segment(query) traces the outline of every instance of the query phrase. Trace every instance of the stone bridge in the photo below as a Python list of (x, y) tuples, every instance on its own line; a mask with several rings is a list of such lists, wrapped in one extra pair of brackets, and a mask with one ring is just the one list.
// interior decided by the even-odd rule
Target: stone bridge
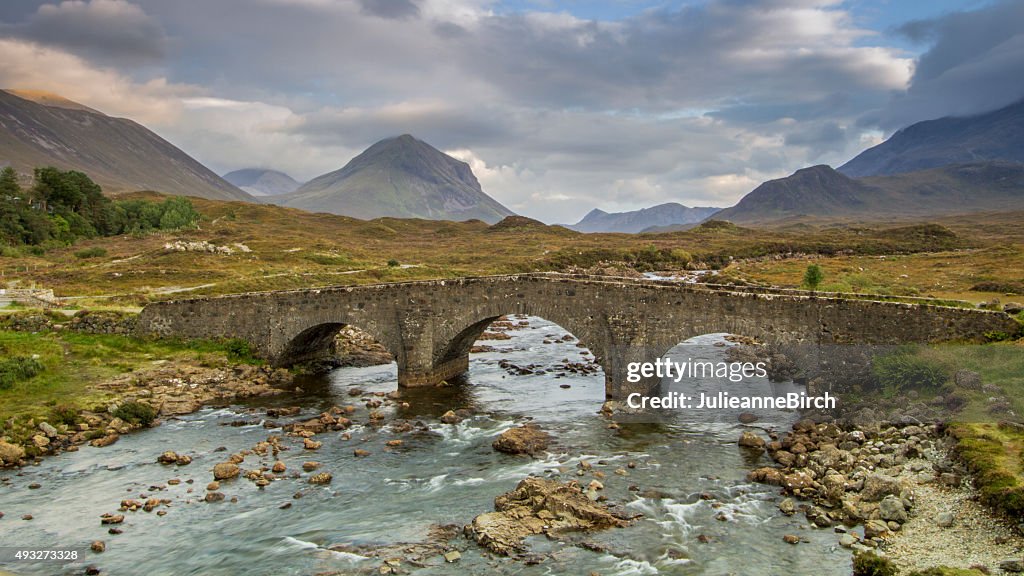
[(490, 323), (505, 314), (537, 315), (560, 325), (590, 349), (605, 372), (607, 398), (622, 399), (630, 392), (655, 390), (659, 383), (651, 380), (631, 384), (626, 381), (628, 363), (654, 361), (682, 341), (707, 333), (736, 333), (775, 343), (844, 343), (891, 344), (982, 339), (985, 332), (1016, 332), (1020, 325), (1004, 313), (932, 305), (925, 298), (913, 303), (877, 301), (793, 290), (753, 289), (607, 277), (541, 273), (254, 293), (163, 302), (148, 305), (139, 316), (140, 335), (192, 338), (242, 338), (260, 355), (279, 367), (324, 357), (341, 327), (352, 325), (369, 333), (396, 357), (399, 386), (432, 385), (467, 372), (469, 349)]

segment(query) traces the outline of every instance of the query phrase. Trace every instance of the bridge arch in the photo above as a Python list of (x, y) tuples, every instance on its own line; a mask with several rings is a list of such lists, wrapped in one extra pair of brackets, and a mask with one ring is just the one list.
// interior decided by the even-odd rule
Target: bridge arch
[(343, 315), (338, 315), (331, 318), (319, 317), (296, 322), (291, 326), (282, 330), (280, 352), (272, 359), (274, 364), (280, 366), (290, 366), (309, 361), (321, 360), (330, 356), (337, 335), (346, 327), (350, 326), (358, 329), (367, 334), (383, 346), (398, 361), (401, 350), (397, 336), (386, 330), (382, 330), (373, 322), (355, 322)]

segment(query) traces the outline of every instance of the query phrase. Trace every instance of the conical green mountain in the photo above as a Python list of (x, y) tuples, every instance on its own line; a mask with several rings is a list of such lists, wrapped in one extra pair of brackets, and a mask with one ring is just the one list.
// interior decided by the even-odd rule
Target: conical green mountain
[(467, 164), (443, 153), (428, 144), (409, 135), (402, 135), (377, 142), (340, 169), (312, 179), (291, 194), (272, 198), (274, 203), (311, 211), (325, 212), (365, 219), (389, 217), (460, 221), (474, 219), (494, 223), (514, 213), (483, 192), (477, 179)]

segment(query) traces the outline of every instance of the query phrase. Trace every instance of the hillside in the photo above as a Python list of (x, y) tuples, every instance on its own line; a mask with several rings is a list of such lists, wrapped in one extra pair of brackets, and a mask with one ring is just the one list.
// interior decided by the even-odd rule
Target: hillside
[(224, 179), (235, 186), (254, 196), (274, 196), (292, 193), (300, 187), (301, 183), (295, 180), (285, 173), (279, 171), (266, 169), (251, 168), (233, 171), (224, 175)]
[(844, 175), (825, 165), (801, 169), (788, 177), (764, 182), (740, 200), (737, 205), (723, 210), (715, 215), (715, 219), (739, 222), (749, 222), (774, 219), (799, 214), (838, 215), (868, 209), (866, 198), (875, 193), (866, 185)]
[(581, 232), (609, 232), (638, 233), (654, 227), (666, 227), (676, 225), (694, 224), (704, 220), (720, 210), (719, 208), (703, 207), (697, 207), (691, 208), (678, 203), (667, 203), (634, 211), (615, 213), (605, 212), (599, 209), (594, 209), (578, 222), (566, 227)]
[(764, 222), (795, 217), (857, 218), (867, 220), (890, 219), (992, 211), (1018, 210), (1024, 208), (1024, 164), (995, 161), (950, 166), (897, 175), (853, 179), (825, 165), (800, 170), (788, 177), (766, 182), (747, 195), (735, 206), (719, 212), (713, 218), (743, 223)]
[(415, 218), (462, 221), (476, 219), (492, 224), (514, 213), (484, 193), (468, 165), (407, 134), (377, 142), (340, 169), (320, 176), (306, 183), (293, 193), (272, 199), (276, 203), (315, 212), (325, 212), (365, 219), (384, 217)]
[(1024, 99), (1012, 105), (989, 113), (967, 117), (950, 117), (916, 123), (897, 132), (886, 141), (865, 151), (838, 169), (843, 174), (853, 177), (899, 174), (949, 165), (994, 160), (1024, 162)]
[(256, 201), (253, 197), (234, 186), (156, 134), (131, 120), (111, 117), (56, 95), (31, 91), (0, 91), (0, 165), (10, 165), (23, 174), (31, 174), (35, 167), (48, 166), (84, 172), (109, 193), (143, 190), (153, 190), (168, 194), (227, 200)]

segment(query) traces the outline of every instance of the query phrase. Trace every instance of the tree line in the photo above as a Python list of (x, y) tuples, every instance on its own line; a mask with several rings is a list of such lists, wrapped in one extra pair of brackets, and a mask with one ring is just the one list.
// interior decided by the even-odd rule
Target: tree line
[(34, 169), (34, 184), (29, 188), (22, 188), (14, 168), (6, 167), (0, 173), (0, 245), (17, 246), (25, 245), (34, 246), (69, 245), (78, 239), (160, 230), (169, 230), (194, 227), (200, 216), (187, 198), (173, 197), (160, 202), (139, 199), (113, 200), (103, 195), (101, 187), (82, 172), (47, 167)]

